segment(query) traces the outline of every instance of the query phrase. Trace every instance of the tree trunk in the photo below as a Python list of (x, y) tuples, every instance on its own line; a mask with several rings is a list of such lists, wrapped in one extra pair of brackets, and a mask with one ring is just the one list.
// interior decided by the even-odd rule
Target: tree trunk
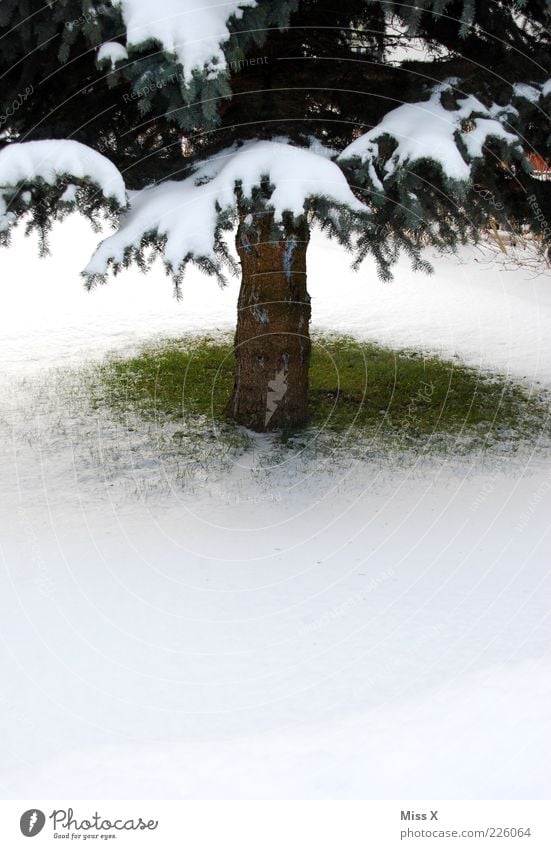
[(306, 254), (309, 237), (308, 225), (305, 220), (291, 230), (287, 229), (285, 238), (274, 240), (271, 215), (266, 215), (253, 232), (241, 221), (237, 234), (237, 249), (241, 260), (242, 276), (235, 341), (236, 370), (233, 394), (226, 411), (228, 418), (259, 433), (281, 428), (305, 425), (308, 417), (308, 376), (311, 348), (309, 329), (311, 310), (306, 280)]

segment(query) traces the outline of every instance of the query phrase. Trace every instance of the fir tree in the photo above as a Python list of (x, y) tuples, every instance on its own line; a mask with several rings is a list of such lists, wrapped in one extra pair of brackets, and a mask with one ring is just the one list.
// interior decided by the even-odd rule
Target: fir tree
[(311, 229), (316, 224), (350, 250), (356, 265), (371, 254), (383, 279), (388, 278), (397, 256), (404, 250), (418, 269), (427, 269), (424, 247), (452, 250), (469, 239), (477, 240), (485, 228), (530, 229), (548, 246), (551, 215), (547, 182), (550, 140), (549, 7), (545, 1), (418, 0), (405, 4), (381, 0), (278, 0), (203, 0), (200, 9), (190, 0), (120, 0), (116, 2), (61, 0), (47, 7), (30, 0), (2, 0), (0, 11), (3, 62), (0, 113), (0, 237), (7, 244), (11, 228), (20, 218), (41, 231), (44, 247), (52, 220), (76, 209), (96, 223), (102, 211), (109, 214), (116, 232), (101, 244), (84, 272), (89, 287), (134, 261), (144, 270), (153, 255), (160, 253), (178, 291), (189, 261), (221, 280), (239, 270), (227, 241), (234, 232), (242, 275), (236, 338), (236, 380), (227, 415), (259, 432), (307, 421), (310, 302), (306, 282), (306, 255)]

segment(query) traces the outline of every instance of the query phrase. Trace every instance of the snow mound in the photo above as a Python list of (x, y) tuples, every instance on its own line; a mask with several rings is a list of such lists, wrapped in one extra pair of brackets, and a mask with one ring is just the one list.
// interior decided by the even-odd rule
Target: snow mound
[(128, 59), (128, 52), (124, 46), (117, 42), (106, 42), (98, 49), (97, 62), (98, 64), (105, 61), (110, 62), (112, 68), (115, 66), (117, 62)]
[(119, 0), (113, 5), (119, 5), (127, 28), (127, 43), (129, 47), (142, 45), (153, 40), (159, 43), (166, 52), (173, 54), (182, 65), (186, 79), (190, 79), (194, 69), (203, 69), (207, 66), (216, 66), (220, 71), (227, 65), (221, 46), (229, 37), (228, 20), (232, 17), (241, 18), (244, 7), (257, 5), (256, 0), (203, 0), (199, 3), (195, 0), (158, 0), (153, 4), (148, 0)]
[(152, 234), (167, 238), (163, 253), (166, 264), (172, 269), (177, 270), (188, 257), (205, 258), (216, 262), (214, 250), (216, 228), (221, 213), (235, 208), (237, 186), (245, 198), (250, 198), (254, 190), (266, 177), (274, 187), (268, 203), (274, 210), (276, 222), (281, 222), (284, 212), (290, 212), (297, 216), (303, 214), (308, 199), (320, 197), (353, 210), (366, 212), (367, 208), (355, 197), (338, 165), (323, 156), (309, 150), (271, 141), (255, 141), (238, 148), (227, 149), (202, 165), (193, 175), (182, 181), (168, 181), (130, 196), (130, 211), (122, 217), (119, 230), (101, 244), (85, 270), (86, 275), (105, 275), (110, 263), (121, 264), (128, 250), (139, 250), (143, 238)]
[(441, 102), (441, 94), (452, 89), (452, 82), (448, 82), (436, 87), (428, 101), (404, 104), (389, 112), (379, 124), (347, 146), (338, 158), (340, 162), (357, 158), (370, 166), (370, 175), (376, 187), (380, 190), (384, 188), (372, 165), (382, 155), (378, 143), (387, 135), (396, 141), (397, 147), (383, 166), (387, 178), (414, 162), (424, 159), (437, 160), (448, 180), (465, 181), (470, 178), (471, 166), (464, 158), (457, 144), (457, 135), (462, 139), (470, 159), (481, 158), (483, 146), (489, 137), (496, 137), (513, 144), (518, 143), (518, 138), (506, 130), (500, 120), (515, 111), (513, 107), (502, 109), (494, 104), (489, 110), (475, 97), (471, 95), (458, 99), (459, 107), (454, 110), (446, 109)]
[(97, 185), (106, 198), (113, 198), (122, 206), (126, 206), (126, 191), (124, 181), (118, 169), (109, 159), (83, 144), (73, 140), (42, 140), (8, 145), (0, 153), (0, 227), (10, 217), (1, 198), (7, 188), (12, 193), (13, 189), (22, 184), (31, 183), (40, 179), (50, 185), (55, 185), (61, 176), (68, 175), (73, 178), (89, 181)]

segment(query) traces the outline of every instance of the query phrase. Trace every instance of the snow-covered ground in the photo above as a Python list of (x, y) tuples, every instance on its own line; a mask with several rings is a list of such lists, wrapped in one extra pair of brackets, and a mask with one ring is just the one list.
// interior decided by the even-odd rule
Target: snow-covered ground
[[(39, 262), (22, 239), (0, 257), (0, 353), (3, 369), (0, 409), (0, 630), (2, 658), (0, 792), (5, 798), (547, 798), (551, 789), (549, 602), (551, 464), (546, 454), (521, 452), (500, 462), (475, 456), (393, 466), (369, 458), (340, 467), (324, 458), (264, 469), (265, 438), (233, 466), (181, 487), (150, 451), (123, 444), (116, 473), (105, 477), (100, 458), (114, 447), (93, 417), (84, 423), (57, 393), (49, 370), (99, 358), (107, 351), (129, 349), (148, 337), (233, 327), (237, 287), (220, 292), (214, 282), (190, 272), (181, 304), (172, 299), (170, 283), (157, 272), (143, 279), (134, 271), (88, 296), (76, 276), (93, 250), (94, 238), (81, 223), (71, 222), (55, 236), (53, 258)], [(372, 269), (353, 275), (341, 250), (317, 238), (310, 252), (310, 282), (316, 326), (350, 332), (396, 346), (435, 351), (551, 388), (551, 280), (477, 265), (471, 253), (439, 261), (432, 279), (413, 274), (401, 264), (393, 284), (379, 284)], [(166, 474), (166, 487), (155, 489), (143, 483)]]

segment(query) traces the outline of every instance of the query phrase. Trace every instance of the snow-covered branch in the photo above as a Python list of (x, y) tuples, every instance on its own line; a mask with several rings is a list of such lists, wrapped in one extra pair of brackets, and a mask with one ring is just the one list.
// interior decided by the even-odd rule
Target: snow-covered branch
[(184, 69), (185, 78), (189, 81), (193, 71), (209, 69), (219, 71), (225, 69), (226, 61), (221, 45), (231, 36), (228, 26), (230, 18), (240, 18), (245, 7), (257, 6), (256, 0), (160, 0), (153, 3), (149, 0), (114, 0), (113, 5), (119, 5), (127, 30), (127, 46), (136, 48), (154, 42), (160, 44), (165, 52), (174, 56)]
[[(127, 201), (124, 181), (118, 169), (109, 159), (83, 144), (72, 140), (44, 140), (8, 145), (0, 151), (0, 230), (7, 230), (16, 217), (10, 206), (21, 190), (25, 188), (33, 188), (39, 185), (54, 186), (64, 183), (79, 182), (93, 186), (102, 197), (122, 208), (126, 206)], [(73, 202), (65, 192), (60, 198), (64, 203)], [(74, 201), (74, 193), (70, 196)]]
[[(352, 142), (339, 156), (340, 163), (359, 161), (374, 189), (383, 193), (386, 180), (424, 159), (438, 162), (447, 181), (464, 182), (470, 180), (473, 163), (483, 157), (485, 144), (490, 137), (520, 148), (520, 139), (503, 125), (512, 115), (518, 114), (513, 106), (487, 108), (474, 96), (457, 96), (457, 109), (446, 108), (442, 102), (442, 93), (451, 92), (458, 80), (449, 80), (435, 87), (428, 101), (404, 104), (387, 113), (378, 125)], [(385, 157), (385, 148), (391, 152)]]
[(218, 250), (221, 229), (230, 229), (238, 207), (250, 202), (262, 187), (265, 192), (262, 204), (273, 211), (275, 223), (281, 224), (286, 213), (301, 217), (307, 209), (309, 201), (319, 199), (337, 209), (345, 208), (352, 213), (368, 213), (367, 208), (357, 200), (340, 168), (325, 155), (277, 141), (255, 141), (223, 151), (200, 166), (193, 175), (181, 181), (171, 181), (131, 194), (128, 212), (121, 217), (119, 230), (101, 244), (84, 272), (90, 281), (103, 277), (112, 265), (115, 269), (139, 257), (143, 248), (155, 244), (159, 247), (168, 270), (176, 276), (189, 260), (196, 262), (207, 271), (218, 272), (220, 256)]

